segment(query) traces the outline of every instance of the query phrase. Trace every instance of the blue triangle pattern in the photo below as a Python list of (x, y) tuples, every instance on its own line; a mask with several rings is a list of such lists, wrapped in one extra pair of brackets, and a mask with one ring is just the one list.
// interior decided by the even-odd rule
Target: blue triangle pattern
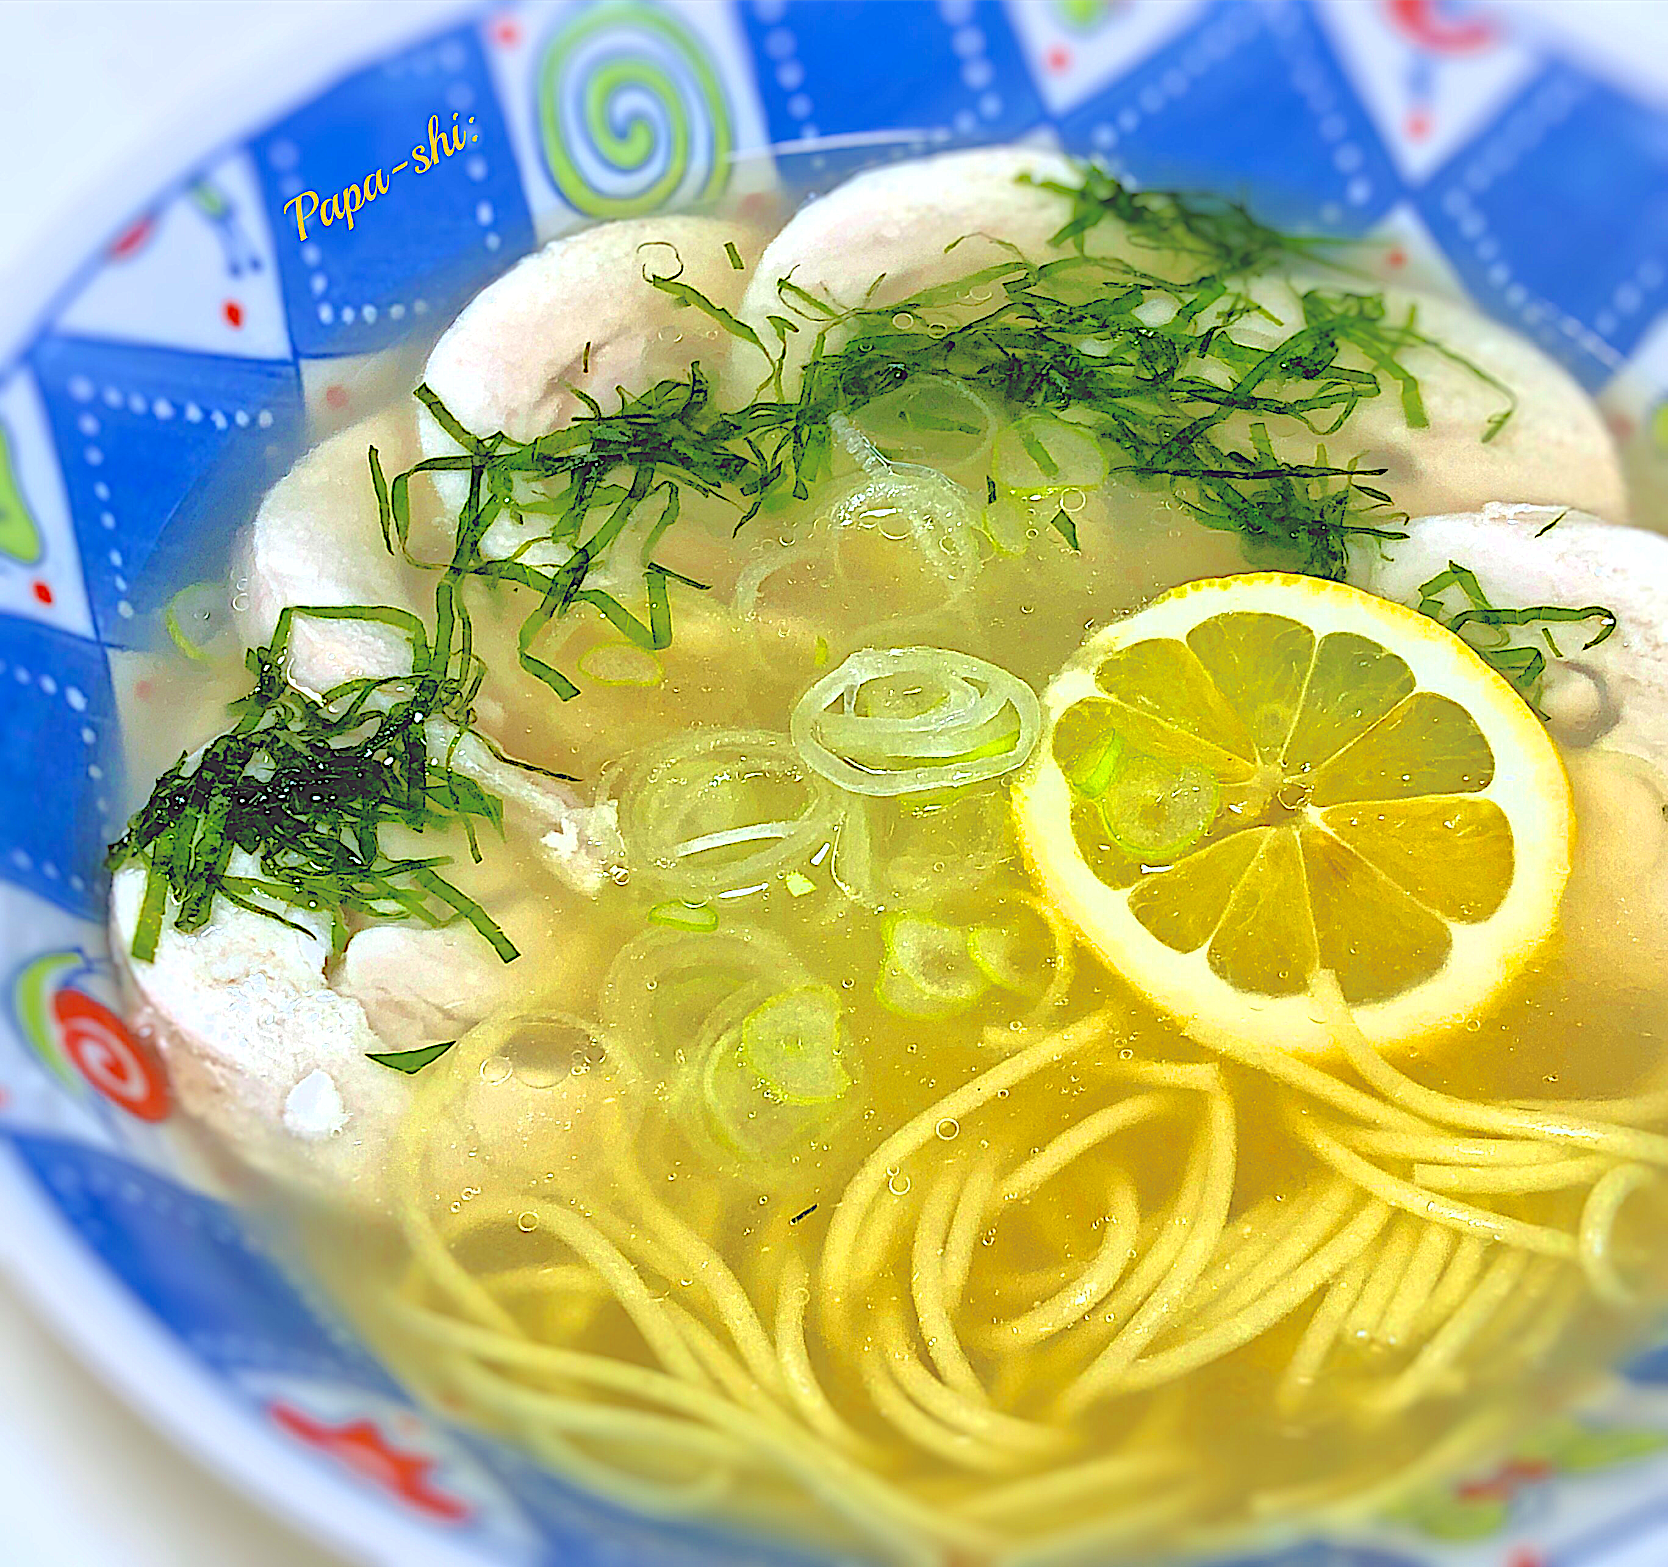
[(48, 336), (36, 344), (31, 361), (47, 410), (65, 481), (95, 628), (111, 645), (136, 646), (151, 640), (145, 616), (180, 584), (223, 573), (230, 540), (265, 491), (284, 471), (302, 442), (300, 379), (294, 364), (203, 355), (175, 350)]
[[(793, 184), (822, 189), (852, 169), (937, 147), (1013, 140), (1044, 122), (1044, 111), (1003, 8), (993, 0), (956, 4), (871, 4), (864, 0), (802, 0), (792, 5), (756, 0), (741, 7), (778, 165)], [(812, 148), (828, 138), (836, 145)]]
[(1193, 25), (1108, 87), (1061, 118), (1060, 132), (1068, 151), (1102, 160), (1145, 185), (1211, 189), (1247, 201), (1265, 221), (1350, 234), (1363, 232), (1391, 207), (1402, 191), (1398, 175), (1311, 11), (1291, 0), (1263, 7), (1221, 0)]
[(251, 1237), (242, 1218), (224, 1204), (178, 1185), (114, 1155), (71, 1141), (12, 1133), (11, 1141), (22, 1161), (73, 1229), (171, 1333), (208, 1367), (217, 1371), (274, 1371), (331, 1378), (403, 1401), (401, 1390), (353, 1336), (325, 1316), (299, 1292), (269, 1252)]
[(87, 919), (102, 920), (105, 882), (102, 866), (105, 843), (120, 828), (115, 816), (121, 786), (118, 738), (106, 654), (96, 643), (29, 620), (0, 615), (0, 824), (0, 876)]
[(1668, 120), (1576, 68), (1560, 65), (1542, 72), (1493, 124), (1439, 172), (1417, 198), (1423, 217), (1473, 297), (1564, 361), (1591, 390), (1604, 385), (1668, 303)]
[[(459, 28), (346, 78), (254, 139), (252, 147), (273, 232), (292, 341), (304, 357), (369, 353), (404, 337), (426, 317), (443, 322), (471, 294), (534, 244), (532, 225), (512, 146), (476, 31)], [(363, 191), (368, 179), (373, 196), (350, 227), (315, 216), (300, 236), (309, 190), (324, 204), (353, 184)], [(450, 136), (455, 124), (465, 141), (456, 155), (438, 152), (438, 136)], [(417, 172), (424, 156), (437, 157), (436, 166)]]

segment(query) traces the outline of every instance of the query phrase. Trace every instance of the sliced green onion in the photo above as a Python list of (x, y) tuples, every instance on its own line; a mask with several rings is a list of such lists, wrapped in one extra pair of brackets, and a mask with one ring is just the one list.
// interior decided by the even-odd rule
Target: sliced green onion
[(620, 792), (620, 824), (632, 868), (695, 903), (717, 894), (761, 886), (803, 862), (832, 836), (834, 801), (824, 781), (811, 771), (784, 737), (762, 731), (724, 731), (672, 741), (639, 754), (627, 767)]
[(854, 1081), (839, 1041), (839, 999), (827, 985), (807, 985), (773, 995), (716, 1038), (703, 1056), (699, 1077), (699, 1095), (706, 1131), (725, 1150), (752, 1163), (778, 1161), (826, 1135), (855, 1108)]
[(227, 626), (228, 608), (224, 588), (220, 583), (205, 581), (184, 587), (170, 599), (163, 612), (164, 626), (171, 640), (184, 656), (202, 662), (210, 657), (208, 649)]
[(655, 905), (649, 910), (647, 917), (651, 922), (671, 928), (696, 932), (708, 932), (716, 929), (719, 922), (718, 912), (709, 903), (693, 904), (676, 899)]
[(1147, 861), (1167, 861), (1179, 855), (1201, 839), (1214, 822), (1221, 794), (1215, 777), (1203, 767), (1134, 753), (1128, 754), (1100, 798), (1100, 810), (1112, 842), (1127, 853)]
[(1067, 999), (1075, 972), (1073, 952), (1076, 937), (1072, 926), (1050, 905), (1025, 892), (1001, 896), (982, 919), (967, 932), (968, 958), (992, 985), (1032, 1004), (1019, 1022), (1023, 1025), (1041, 1020)]
[(992, 454), (992, 476), (996, 482), (1022, 494), (1098, 488), (1109, 475), (1109, 460), (1098, 442), (1083, 428), (1047, 414), (1029, 413), (997, 433)]
[(741, 1023), (739, 1058), (772, 1097), (788, 1105), (803, 1106), (823, 1104), (841, 1098), (852, 1084), (842, 1060), (838, 1030), (842, 1009), (837, 994), (827, 985), (814, 985), (779, 993), (749, 1014)]
[(851, 798), (839, 825), (832, 867), (835, 881), (847, 896), (876, 912), (921, 906), (924, 902), (976, 890), (995, 876), (1014, 853), (1007, 797), (998, 785), (934, 794), (875, 799)]
[(842, 789), (859, 795), (888, 796), (954, 789), (1002, 776), (1024, 764), (1036, 743), (1042, 721), (1037, 697), (1023, 682), (998, 666), (962, 653), (932, 648), (861, 649), (811, 688), (794, 708), (791, 727), (794, 744), (807, 766)]
[(1051, 744), (1053, 756), (1070, 784), (1080, 794), (1089, 798), (1100, 798), (1120, 768), (1124, 753), (1123, 741), (1114, 726), (1112, 704), (1098, 701), (1081, 701), (1064, 711), (1056, 722)]
[(733, 922), (711, 932), (664, 928), (645, 930), (618, 952), (602, 984), (599, 1011), (607, 1032), (632, 1047), (651, 1068), (662, 1088), (672, 1088), (692, 1071), (706, 1046), (777, 990), (810, 983), (813, 977), (785, 943), (758, 929)]
[(989, 988), (989, 983), (969, 955), (967, 935), (961, 928), (921, 914), (899, 914), (882, 923), (884, 959), (875, 994), (881, 1005), (890, 1011), (910, 1017), (937, 1020), (970, 1010)]
[(868, 475), (828, 510), (828, 521), (836, 531), (873, 530), (888, 540), (910, 540), (926, 566), (951, 589), (965, 586), (982, 564), (978, 507), (967, 490), (934, 469), (912, 464), (889, 464), (864, 440), (870, 454)]
[(891, 461), (922, 464), (937, 468), (952, 468), (979, 461), (991, 447), (996, 423), (994, 407), (965, 383), (947, 375), (927, 374), (913, 376), (902, 386), (871, 401), (852, 415), (853, 422), (884, 456)]
[[(1024, 555), (1047, 523), (1038, 514), (1040, 504), (1012, 490), (1004, 488), (999, 490), (981, 515), (981, 525), (1001, 554), (1015, 557)], [(1052, 510), (1054, 503), (1051, 498), (1047, 503)]]
[(1035, 909), (1017, 905), (1001, 919), (975, 925), (967, 933), (967, 949), (971, 962), (991, 984), (1034, 1001), (1046, 991), (1058, 957), (1056, 936), (1048, 921)]

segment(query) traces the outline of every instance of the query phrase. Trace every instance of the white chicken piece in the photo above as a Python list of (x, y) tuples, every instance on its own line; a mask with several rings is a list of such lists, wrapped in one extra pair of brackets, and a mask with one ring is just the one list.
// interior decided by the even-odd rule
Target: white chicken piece
[[(185, 934), (165, 923), (150, 963), (132, 958), (131, 946), (144, 890), (145, 870), (132, 864), (116, 872), (111, 897), (112, 947), (138, 1023), (156, 1040), (184, 1109), (252, 1165), (279, 1179), (306, 1184), (350, 1181), (359, 1201), (375, 1202), (384, 1153), (410, 1098), (411, 1078), (367, 1058), (455, 1039), (531, 985), (549, 983), (579, 951), (562, 929), (562, 916), (529, 890), (508, 884), (496, 897), (472, 885), (521, 954), (508, 964), (469, 926), (372, 925), (355, 933), (332, 966), (327, 919), (303, 910), (286, 910), (284, 922), (219, 899), (202, 930)], [(251, 874), (256, 863), (240, 851), (231, 868), (235, 874)]]
[[(391, 1048), (374, 1030), (359, 1002), (336, 993), (323, 982), (330, 941), (327, 920), (304, 911), (291, 912), (292, 926), (220, 900), (204, 929), (187, 935), (165, 924), (152, 962), (134, 960), (131, 947), (145, 886), (145, 868), (132, 864), (116, 872), (111, 889), (112, 950), (125, 985), (135, 1002), (134, 1020), (156, 1040), (182, 1107), (252, 1165), (277, 1178), (340, 1187), (372, 1202), (382, 1155), (410, 1093), (408, 1081), (367, 1056)], [(254, 862), (239, 855), (232, 870), (248, 874)]]
[[(1397, 362), (1417, 376), (1428, 424), (1409, 428), (1396, 385), (1381, 375), (1382, 393), (1364, 402), (1340, 431), (1323, 438), (1334, 461), (1360, 456), (1362, 467), (1386, 470), (1374, 483), (1410, 515), (1473, 510), (1506, 494), (1530, 502), (1572, 506), (1625, 522), (1628, 498), (1619, 457), (1596, 406), (1565, 371), (1526, 340), (1459, 303), (1406, 290), (1384, 289), (1387, 322), (1401, 324), (1412, 313), (1415, 328), (1451, 352), (1413, 345), (1397, 353)], [(1072, 164), (1048, 151), (1012, 147), (951, 153), (863, 172), (802, 209), (764, 250), (740, 311), (767, 343), (776, 341), (767, 316), (796, 314), (777, 294), (781, 279), (839, 307), (895, 304), (920, 290), (955, 280), (1018, 251), (1035, 262), (1050, 259), (1050, 238), (1071, 215), (1065, 199), (1021, 178), (1077, 184)], [(1363, 292), (1350, 274), (1336, 271), (1298, 279), (1258, 278), (1247, 291), (1272, 317), (1246, 316), (1233, 324), (1234, 338), (1271, 347), (1303, 325), (1302, 291)], [(1176, 276), (1171, 257), (1128, 241), (1116, 220), (1108, 220), (1085, 237), (1091, 253), (1125, 255), (1134, 265)], [(1287, 461), (1314, 462), (1318, 437), (1286, 420), (1268, 421), (1276, 452)], [(798, 333), (786, 340), (786, 392), (795, 394), (798, 371), (813, 351), (819, 323), (803, 308)], [(1500, 385), (1517, 399), (1514, 415), (1491, 441), (1482, 440), (1490, 421), (1509, 402)], [(1346, 348), (1345, 364), (1374, 369), (1367, 359)]]
[[(803, 317), (778, 294), (782, 280), (836, 307), (884, 306), (1013, 256), (1015, 250), (1037, 262), (1054, 254), (1048, 242), (1070, 217), (1069, 204), (1060, 196), (1021, 179), (1077, 184), (1072, 164), (1060, 154), (1039, 148), (1001, 147), (952, 152), (863, 171), (802, 208), (763, 250), (739, 311), (766, 344), (778, 342), (768, 316)], [(787, 395), (798, 390), (794, 376), (813, 351), (818, 328), (816, 319), (798, 319), (799, 331), (786, 342)], [(752, 382), (736, 390), (743, 399), (765, 375), (762, 360)], [(753, 375), (756, 356), (735, 361), (738, 372)]]
[(1546, 507), (1493, 504), (1476, 513), (1420, 517), (1408, 525), (1408, 539), (1355, 549), (1352, 581), (1386, 597), (1417, 605), (1420, 586), (1454, 562), (1472, 569), (1484, 594), (1497, 606), (1603, 606), (1617, 615), (1617, 630), (1597, 647), (1581, 649), (1601, 623), (1549, 627), (1567, 657), (1548, 661), (1541, 704), (1564, 751), (1576, 805), (1578, 849), (1562, 912), (1566, 938), (1591, 956), (1582, 961), (1620, 984), (1659, 988), (1668, 983), (1668, 580), (1668, 537)]
[[(1463, 304), (1405, 289), (1383, 289), (1386, 323), (1412, 322), (1416, 330), (1448, 351), (1416, 345), (1397, 351), (1397, 364), (1416, 376), (1427, 425), (1409, 427), (1396, 383), (1380, 374), (1381, 393), (1360, 405), (1338, 432), (1321, 438), (1276, 420), (1269, 428), (1276, 452), (1287, 461), (1312, 462), (1320, 438), (1334, 461), (1358, 457), (1362, 468), (1385, 470), (1369, 483), (1389, 493), (1396, 508), (1414, 517), (1476, 510), (1509, 494), (1518, 502), (1571, 507), (1623, 523), (1629, 516), (1622, 462), (1597, 406), (1566, 371), (1524, 338)], [(1259, 281), (1249, 291), (1277, 320), (1248, 317), (1233, 327), (1236, 340), (1273, 346), (1303, 324), (1302, 291), (1357, 292), (1342, 275)], [(1483, 440), (1491, 420), (1510, 405), (1504, 386), (1516, 403), (1510, 418), (1492, 439)], [(1366, 359), (1347, 349), (1343, 363), (1370, 369)]]
[[(696, 359), (716, 383), (736, 339), (705, 315), (656, 287), (648, 278), (676, 279), (726, 310), (737, 306), (760, 241), (757, 232), (743, 224), (705, 217), (660, 215), (609, 222), (553, 241), (512, 268), (473, 299), (437, 343), (425, 369), (425, 382), (464, 428), (480, 436), (501, 432), (523, 442), (564, 426), (584, 409), (581, 392), (612, 409), (619, 393), (638, 394), (661, 379), (683, 376)], [(455, 454), (461, 449), (425, 410), (420, 417), (421, 444), (427, 456)], [(733, 245), (743, 267), (734, 264), (726, 245)]]
[[(232, 570), (235, 624), (246, 647), (266, 645), (285, 607), (383, 605), (415, 611), (432, 601), (432, 581), (385, 547), (368, 460), (368, 449), (375, 447), (390, 478), (413, 465), (420, 458), (412, 406), (394, 406), (342, 431), (304, 455), (265, 497), (237, 552)], [(289, 648), (289, 675), (294, 683), (317, 695), (351, 678), (409, 673), (410, 647), (394, 628), (363, 621), (300, 618), (293, 620)]]

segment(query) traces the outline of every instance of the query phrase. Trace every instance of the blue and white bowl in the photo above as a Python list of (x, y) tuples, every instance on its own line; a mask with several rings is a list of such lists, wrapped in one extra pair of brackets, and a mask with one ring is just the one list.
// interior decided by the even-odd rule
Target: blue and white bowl
[[(541, 239), (588, 220), (676, 205), (822, 189), (856, 168), (945, 146), (1024, 139), (1058, 143), (1140, 182), (1203, 185), (1250, 198), (1271, 219), (1364, 237), (1382, 273), (1459, 286), (1563, 360), (1631, 440), (1640, 515), (1668, 527), (1668, 116), (1652, 82), (1606, 73), (1585, 5), (1565, 8), (1566, 44), (1460, 0), (867, 0), (716, 0), (686, 5), (613, 0), (496, 11), (395, 48), (215, 151), (158, 153), (143, 192), (99, 213), (107, 238), (56, 278), (53, 304), (0, 346), (0, 1252), (19, 1283), (156, 1423), (271, 1508), (360, 1560), (382, 1563), (809, 1564), (804, 1554), (628, 1516), (418, 1408), (305, 1285), (282, 1270), (180, 1149), (166, 1076), (116, 1016), (103, 928), (101, 854), (133, 792), (121, 776), (122, 730), (147, 725), (146, 659), (169, 588), (217, 569), (255, 498), (310, 440), (392, 393), (403, 361), (382, 351), (433, 333), (461, 301)], [(1239, 1559), (1240, 1567), (1574, 1566), (1668, 1561), (1668, 1349), (1633, 1360), (1586, 1411), (1509, 1463), (1342, 1538)]]

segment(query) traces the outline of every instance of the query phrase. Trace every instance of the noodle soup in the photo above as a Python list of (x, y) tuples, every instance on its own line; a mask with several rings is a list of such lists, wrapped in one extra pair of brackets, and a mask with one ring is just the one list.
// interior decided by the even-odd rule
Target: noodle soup
[[(412, 1386), (610, 1499), (666, 1518), (708, 1517), (899, 1563), (1149, 1561), (1339, 1512), (1379, 1510), (1561, 1405), (1661, 1309), (1663, 931), (1668, 931), (1662, 656), (1651, 641), (1668, 546), (1628, 528), (1614, 453), (1581, 393), (1531, 349), (1448, 303), (1370, 292), (1314, 243), (1284, 239), (1228, 204), (1130, 191), (1044, 154), (991, 151), (863, 175), (767, 237), (719, 219), (637, 219), (558, 242), (488, 289), (439, 342), (416, 400), (324, 442), (268, 497), (243, 549), (238, 623), (198, 646), (199, 727), (117, 848), (114, 920), (135, 1001), (198, 1116), (262, 1175), (311, 1262)], [(888, 222), (908, 189), (950, 192), (915, 229)], [(211, 713), (254, 677), (228, 731)]]

